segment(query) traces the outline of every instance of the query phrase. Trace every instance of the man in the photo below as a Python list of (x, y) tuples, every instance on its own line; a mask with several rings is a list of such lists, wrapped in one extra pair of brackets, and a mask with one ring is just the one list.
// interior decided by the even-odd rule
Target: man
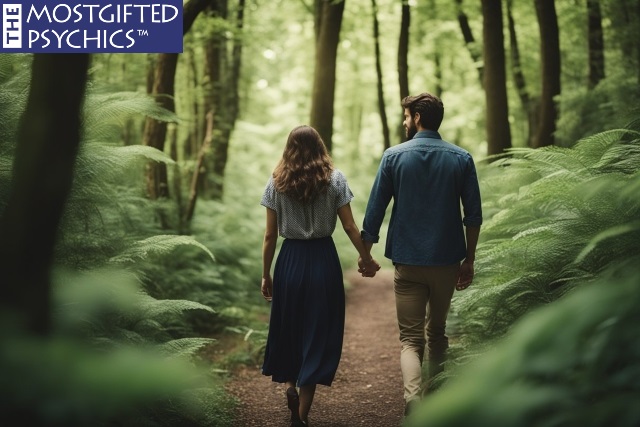
[[(438, 132), (444, 113), (442, 101), (438, 97), (428, 93), (406, 97), (402, 101), (407, 142), (387, 149), (382, 158), (370, 195), (361, 234), (368, 249), (379, 240), (379, 233), (389, 201), (394, 198), (384, 255), (393, 261), (395, 268), (394, 287), (401, 346), (401, 368), (404, 386), (405, 414), (419, 401), (422, 386), (421, 369), (425, 347), (425, 321), (429, 362), (429, 379), (442, 371), (449, 339), (445, 334), (446, 322), (454, 289), (465, 290), (473, 280), (475, 253), (482, 220), (480, 192), (474, 162), (467, 151), (442, 140)], [(363, 274), (367, 271), (359, 260)], [(464, 213), (462, 217), (460, 202)]]

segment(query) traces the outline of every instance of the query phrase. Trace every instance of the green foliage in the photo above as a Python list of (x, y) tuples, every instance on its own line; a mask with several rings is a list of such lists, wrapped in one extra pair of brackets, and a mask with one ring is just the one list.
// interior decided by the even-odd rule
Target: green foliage
[(208, 254), (213, 261), (216, 261), (210, 250), (205, 246), (197, 241), (191, 236), (165, 235), (157, 235), (135, 243), (135, 244), (109, 261), (116, 263), (132, 263), (139, 260), (147, 258), (150, 253), (155, 254), (167, 254), (173, 251), (178, 245), (190, 245), (199, 248)]
[[(157, 205), (143, 197), (142, 166), (149, 161), (173, 162), (166, 154), (152, 148), (139, 146), (118, 147), (118, 130), (128, 118), (137, 114), (165, 120), (175, 120), (175, 116), (160, 110), (147, 95), (130, 93), (101, 94), (92, 87), (86, 98), (84, 139), (76, 162), (74, 184), (66, 209), (55, 254), (53, 289), (54, 330), (47, 341), (30, 337), (17, 330), (14, 319), (3, 319), (3, 340), (0, 357), (2, 382), (0, 386), (5, 414), (18, 416), (26, 425), (97, 426), (116, 422), (120, 425), (150, 426), (169, 425), (230, 425), (226, 414), (233, 403), (224, 393), (216, 377), (200, 365), (199, 352), (214, 340), (196, 337), (188, 317), (192, 312), (216, 313), (211, 306), (182, 298), (165, 299), (151, 296), (145, 266), (176, 255), (184, 246), (197, 250), (200, 262), (213, 260), (213, 254), (207, 247), (190, 236), (160, 234), (154, 216)], [(25, 105), (29, 80), (28, 55), (22, 58), (23, 62), (10, 62), (1, 55), (0, 70), (8, 67), (18, 72), (10, 78), (0, 72), (0, 102), (10, 107), (2, 110), (4, 120), (0, 125), (0, 133), (3, 137), (0, 153), (0, 209), (5, 206), (11, 175), (11, 167), (17, 124)]]
[(406, 420), (405, 426), (437, 427), (476, 426), (598, 427), (604, 425), (631, 427), (640, 424), (640, 411), (635, 403), (640, 397), (640, 371), (638, 365), (640, 350), (636, 326), (640, 320), (640, 299), (638, 291), (639, 261), (637, 253), (625, 262), (608, 267), (594, 283), (588, 284), (556, 302), (526, 316), (515, 324), (511, 331), (478, 360), (461, 368), (458, 376), (439, 391), (429, 397), (413, 416)]
[[(2, 351), (0, 355), (0, 384), (1, 406), (5, 419), (15, 417), (24, 425), (70, 426), (108, 425), (117, 419), (126, 420), (132, 412), (183, 393), (187, 390), (203, 387), (206, 383), (207, 372), (196, 370), (192, 365), (179, 360), (168, 360), (155, 351), (144, 351), (139, 348), (124, 347), (108, 352), (97, 352), (81, 342), (57, 337), (48, 340), (3, 334)], [(169, 425), (161, 422), (154, 425)]]
[(555, 300), (586, 278), (592, 277), (612, 262), (629, 256), (640, 251), (638, 240), (640, 207), (636, 194), (640, 184), (640, 135), (637, 131), (620, 129), (599, 134), (583, 139), (572, 149), (553, 147), (541, 149), (513, 149), (510, 156), (481, 169), (485, 217), (489, 218), (484, 224), (476, 264), (477, 274), (476, 285), (456, 296), (456, 311), (463, 318), (468, 339), (478, 342), (504, 334), (513, 322), (531, 309)]
[(163, 108), (150, 96), (145, 96), (138, 92), (103, 92), (99, 85), (88, 88), (85, 104), (85, 113), (83, 125), (89, 134), (91, 139), (98, 139), (104, 141), (115, 142), (114, 136), (118, 136), (127, 120), (132, 117), (138, 117), (143, 116), (166, 122), (179, 122), (176, 114)]
[(559, 107), (561, 114), (557, 125), (558, 129), (556, 133), (558, 140), (558, 145), (569, 146), (575, 141), (606, 129), (613, 129), (622, 127), (638, 116), (639, 110), (637, 106), (640, 102), (640, 90), (637, 77), (621, 71), (616, 71), (599, 83), (596, 88), (589, 90), (584, 86), (570, 91), (564, 91), (559, 100)]

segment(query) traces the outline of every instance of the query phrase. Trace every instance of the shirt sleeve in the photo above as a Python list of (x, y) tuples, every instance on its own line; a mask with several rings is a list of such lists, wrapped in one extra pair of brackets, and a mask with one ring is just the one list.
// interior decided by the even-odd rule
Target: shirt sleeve
[(276, 193), (275, 186), (273, 180), (271, 176), (265, 188), (260, 204), (266, 207), (275, 211), (276, 209)]
[(371, 191), (367, 206), (361, 234), (362, 239), (368, 242), (377, 243), (379, 240), (379, 233), (385, 214), (387, 207), (393, 196), (393, 183), (391, 178), (386, 170), (386, 156), (383, 156), (375, 179)]
[(475, 165), (472, 158), (469, 157), (465, 173), (464, 186), (462, 192), (461, 199), (464, 213), (463, 222), (465, 226), (477, 227), (481, 226), (483, 219), (482, 214), (481, 199), (478, 180)]
[(351, 202), (354, 196), (349, 186), (346, 178), (341, 171), (336, 170), (335, 177), (336, 204), (336, 210), (341, 207)]

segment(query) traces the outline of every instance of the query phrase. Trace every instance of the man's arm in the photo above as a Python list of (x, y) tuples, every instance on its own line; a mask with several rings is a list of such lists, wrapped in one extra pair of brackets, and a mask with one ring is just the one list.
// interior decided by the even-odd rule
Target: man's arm
[(361, 235), (363, 240), (371, 244), (379, 242), (379, 232), (385, 215), (386, 209), (393, 195), (393, 184), (385, 169), (385, 158), (383, 157), (377, 172), (370, 194), (365, 214)]

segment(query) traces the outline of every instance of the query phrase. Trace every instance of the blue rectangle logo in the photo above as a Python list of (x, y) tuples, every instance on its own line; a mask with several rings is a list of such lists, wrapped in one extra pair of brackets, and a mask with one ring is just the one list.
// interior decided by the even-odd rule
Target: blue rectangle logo
[(47, 0), (10, 0), (12, 3), (2, 4), (2, 42), (0, 46), (0, 53), (183, 53), (183, 0), (160, 0), (156, 3), (151, 2), (87, 0), (87, 4), (81, 0), (68, 0), (60, 3)]

